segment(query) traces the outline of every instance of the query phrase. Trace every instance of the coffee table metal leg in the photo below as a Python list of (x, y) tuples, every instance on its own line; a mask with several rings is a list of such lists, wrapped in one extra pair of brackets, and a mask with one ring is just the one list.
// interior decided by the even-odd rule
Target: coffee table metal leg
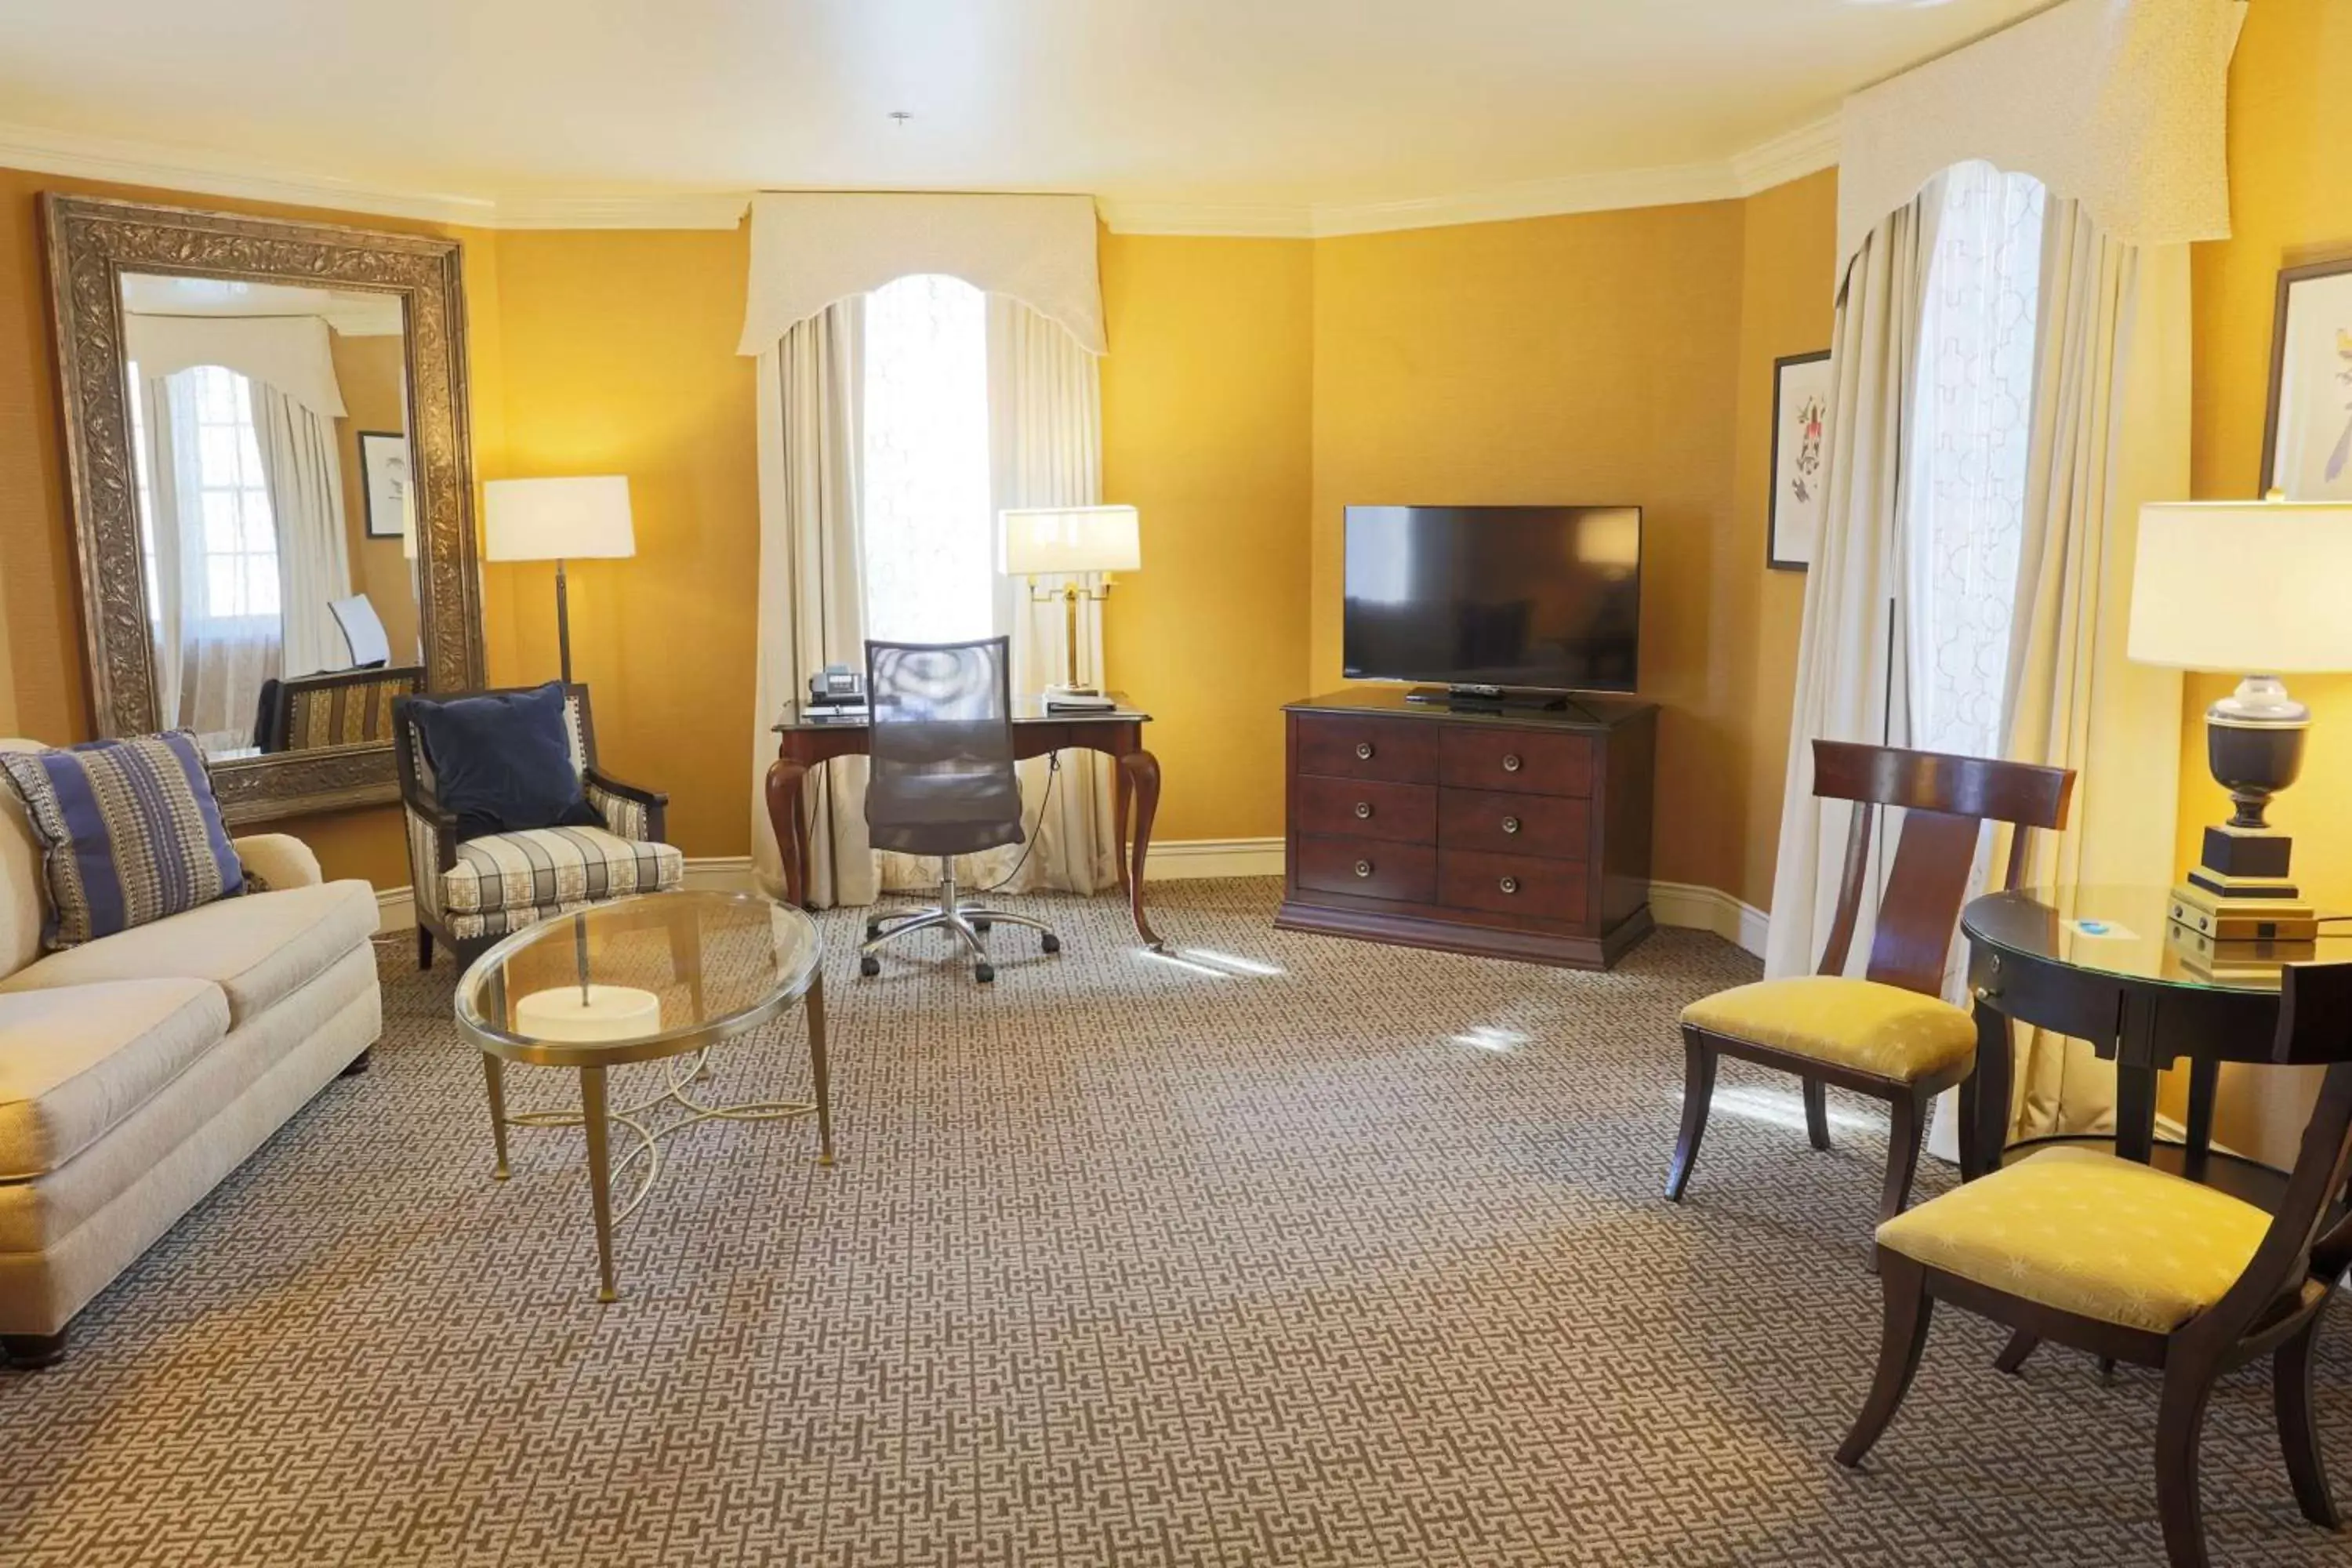
[(819, 1165), (833, 1166), (835, 1160), (830, 1118), (830, 1092), (822, 973), (814, 978), (803, 1000), (808, 1032), (814, 1096), (820, 1142)]
[(609, 1120), (605, 1068), (599, 1067), (584, 1067), (580, 1069), (582, 1103), (599, 1260), (600, 1284), (597, 1300), (608, 1303), (617, 1300), (613, 1257), (613, 1226), (609, 1157)]
[(507, 1121), (503, 1089), (503, 1064), (500, 1058), (485, 1051), (482, 1055), (493, 1133), (496, 1159), (493, 1174), (495, 1179), (503, 1181), (509, 1178), (509, 1173), (507, 1142)]

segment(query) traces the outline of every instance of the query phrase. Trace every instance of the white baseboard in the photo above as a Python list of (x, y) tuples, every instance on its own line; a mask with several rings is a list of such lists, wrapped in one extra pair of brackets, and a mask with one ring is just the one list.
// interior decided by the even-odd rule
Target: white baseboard
[[(1163, 841), (1153, 844), (1147, 866), (1147, 881), (1235, 877), (1280, 876), (1284, 868), (1284, 841), (1279, 837), (1264, 839)], [(719, 890), (747, 890), (755, 886), (749, 856), (688, 858), (685, 877), (688, 887)], [(415, 926), (414, 898), (409, 886), (378, 890), (379, 933), (409, 931)]]
[[(1146, 869), (1148, 881), (1278, 876), (1284, 871), (1284, 839), (1273, 838), (1163, 841), (1153, 845)], [(1764, 952), (1768, 915), (1720, 890), (1691, 884), (1654, 880), (1649, 898), (1654, 917), (1660, 925), (1711, 931), (1760, 958)], [(749, 856), (688, 858), (686, 875), (688, 887), (724, 890), (745, 890), (754, 886)], [(379, 932), (408, 931), (415, 926), (412, 889), (404, 887), (378, 891)]]
[(1653, 917), (1661, 925), (1710, 931), (1759, 958), (1764, 955), (1769, 918), (1765, 913), (1721, 890), (1702, 886), (1664, 881), (1652, 881), (1650, 894)]

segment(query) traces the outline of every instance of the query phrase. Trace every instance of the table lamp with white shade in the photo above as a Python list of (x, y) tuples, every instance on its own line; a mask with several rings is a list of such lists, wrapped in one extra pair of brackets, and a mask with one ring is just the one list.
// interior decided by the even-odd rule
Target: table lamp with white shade
[[(1084, 680), (1079, 661), (1078, 604), (1082, 599), (1098, 602), (1108, 597), (1111, 573), (1140, 569), (1139, 513), (1130, 505), (1008, 509), (1000, 513), (1000, 568), (1008, 575), (1028, 577), (1033, 603), (1064, 602), (1067, 644), (1067, 684), (1046, 688), (1045, 696), (1049, 708), (1109, 710), (1117, 705), (1098, 683)], [(1099, 587), (1082, 587), (1080, 575), (1103, 574)], [(1059, 576), (1066, 579), (1060, 588), (1041, 586), (1039, 579)]]
[(2307, 940), (2316, 934), (2316, 912), (2292, 877), (2292, 839), (2269, 826), (2264, 812), (2273, 795), (2294, 783), (2302, 764), (2311, 712), (2287, 693), (2283, 675), (2352, 670), (2352, 506), (2291, 502), (2275, 498), (2263, 501), (2153, 504), (2141, 510), (2127, 655), (2138, 663), (2243, 676), (2233, 692), (2211, 704), (2207, 713), (2208, 764), (2234, 804), (2229, 821), (2205, 829), (2200, 862), (2173, 891), (2173, 917), (2216, 939)]
[(485, 559), (491, 561), (554, 561), (556, 567), (556, 595), (562, 679), (567, 686), (572, 680), (565, 560), (634, 556), (634, 539), (627, 479), (620, 476), (597, 477), (492, 480), (485, 484)]

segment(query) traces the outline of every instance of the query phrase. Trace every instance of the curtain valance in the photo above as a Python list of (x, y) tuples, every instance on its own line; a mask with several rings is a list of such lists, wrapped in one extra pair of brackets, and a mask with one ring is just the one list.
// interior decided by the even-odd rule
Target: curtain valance
[(1017, 299), (1066, 330), (1089, 353), (1106, 351), (1097, 268), (1096, 215), (1090, 196), (820, 193), (767, 193), (753, 197), (749, 298), (740, 353), (751, 356), (772, 350), (790, 329), (843, 299), (872, 291), (902, 276), (932, 272), (955, 276), (990, 293)]
[(2244, 16), (2244, 0), (2068, 0), (2053, 8), (1848, 99), (1843, 114), (1839, 229), (1840, 272), (1886, 215), (1907, 205), (1937, 172), (1977, 158), (2039, 178), (2055, 196), (2078, 200), (2104, 231), (2126, 245), (2159, 245), (2227, 237), (2226, 96), (2228, 67)]
[(143, 377), (163, 378), (196, 365), (219, 365), (272, 387), (327, 419), (345, 418), (346, 409), (334, 371), (327, 323), (319, 317), (187, 317), (125, 313), (125, 349)]

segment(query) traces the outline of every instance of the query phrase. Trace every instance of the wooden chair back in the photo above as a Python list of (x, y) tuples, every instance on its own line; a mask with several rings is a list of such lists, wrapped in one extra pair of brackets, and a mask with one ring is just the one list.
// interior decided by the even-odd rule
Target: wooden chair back
[(2065, 825), (2075, 779), (2074, 770), (1851, 742), (1814, 740), (1814, 795), (1854, 802), (1836, 910), (1819, 973), (1843, 974), (1859, 921), (1875, 820), (1887, 806), (1906, 811), (1883, 898), (1865, 974), (1869, 979), (1931, 994), (1940, 994), (1950, 946), (1983, 823), (1995, 820), (2016, 827), (2002, 887), (2014, 888), (2024, 873), (2031, 828), (2059, 829)]
[(2265, 1318), (2291, 1311), (2315, 1285), (2324, 1292), (2352, 1262), (2352, 1215), (2335, 1213), (2352, 1167), (2352, 963), (2289, 964), (2284, 973), (2281, 1014), (2271, 1060), (2282, 1066), (2324, 1065), (2327, 1068), (2283, 1199), (2252, 1263), (2222, 1300), (2183, 1331), (2219, 1341), (2234, 1341), (2263, 1328)]

